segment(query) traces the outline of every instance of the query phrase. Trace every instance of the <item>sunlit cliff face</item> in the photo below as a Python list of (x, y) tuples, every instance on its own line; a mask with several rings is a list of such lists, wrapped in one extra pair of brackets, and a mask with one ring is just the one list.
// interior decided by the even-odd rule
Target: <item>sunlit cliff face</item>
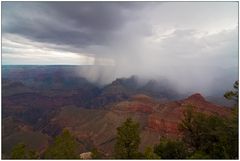
[(220, 93), (230, 87), (237, 78), (238, 66), (238, 2), (4, 2), (2, 6), (2, 64), (38, 64), (50, 65), (54, 64), (75, 65), (96, 65), (99, 67), (87, 68), (76, 71), (77, 74), (83, 75), (92, 81), (100, 81), (102, 84), (110, 82), (116, 78), (121, 77), (127, 77), (133, 75), (138, 75), (145, 79), (156, 79), (165, 78), (174, 84), (178, 90), (183, 92), (196, 91), (205, 93), (218, 92)]

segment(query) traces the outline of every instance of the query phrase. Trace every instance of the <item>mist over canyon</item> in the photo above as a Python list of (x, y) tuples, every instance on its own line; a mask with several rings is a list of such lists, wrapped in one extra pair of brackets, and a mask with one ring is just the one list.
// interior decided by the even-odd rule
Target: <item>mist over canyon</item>
[[(10, 157), (13, 146), (21, 142), (38, 151), (42, 156), (44, 150), (48, 147), (54, 137), (60, 134), (62, 130), (67, 129), (71, 131), (77, 139), (79, 147), (78, 152), (80, 153), (88, 151), (92, 148), (96, 147), (102, 151), (106, 157), (112, 156), (116, 133), (116, 129), (126, 118), (131, 117), (140, 122), (142, 142), (139, 149), (143, 150), (148, 145), (152, 145), (156, 144), (161, 136), (166, 136), (178, 138), (180, 134), (177, 127), (182, 117), (182, 112), (186, 105), (190, 104), (196, 106), (198, 111), (210, 114), (217, 114), (222, 117), (230, 114), (233, 103), (223, 98), (223, 92), (208, 98), (199, 92), (189, 93), (178, 92), (176, 84), (165, 79), (150, 79), (146, 77), (133, 76), (122, 78), (114, 78), (112, 74), (113, 71), (106, 66), (96, 66), (44, 65), (4, 65), (2, 68), (2, 110), (3, 132), (3, 155), (5, 159)], [(107, 75), (113, 78), (108, 78), (111, 83), (107, 83)]]
[[(237, 109), (238, 101), (239, 43), (238, 2), (199, 2), (134, 2), (124, 1), (114, 2), (106, 1), (92, 2), (83, 1), (25, 2), (3, 1), (1, 6), (2, 16), (2, 64), (1, 68), (2, 106), (2, 158), (6, 159), (23, 158), (53, 159), (82, 158), (80, 154), (88, 154), (93, 151), (99, 151), (104, 159), (121, 158), (151, 158), (172, 159), (176, 158), (219, 159), (238, 159), (238, 116)], [(121, 156), (124, 148), (130, 149), (131, 142), (121, 146), (122, 140), (121, 129), (126, 130), (132, 123), (134, 131), (127, 131), (126, 140), (137, 141), (133, 155)], [(181, 154), (186, 144), (186, 156), (173, 156)], [(171, 147), (161, 151), (162, 146), (169, 145)], [(164, 137), (170, 139), (165, 145)], [(23, 154), (26, 149), (30, 154)]]
[[(155, 92), (158, 95), (162, 92), (163, 97), (168, 97), (167, 93), (171, 93), (171, 97), (167, 98), (171, 100), (183, 98), (190, 95), (194, 93), (200, 93), (204, 96), (212, 101), (215, 101), (223, 99), (223, 95), (226, 91), (232, 87), (232, 83), (237, 79), (233, 77), (237, 74), (229, 69), (228, 73), (228, 77), (225, 75), (219, 76), (219, 77), (207, 82), (208, 78), (198, 76), (200, 80), (194, 81), (195, 80), (189, 73), (189, 77), (184, 78), (183, 75), (175, 74), (180, 77), (176, 80), (161, 76), (148, 76), (139, 74), (131, 75), (130, 73), (120, 77), (113, 66), (93, 65), (78, 66), (68, 65), (46, 65), (48, 66), (40, 65), (6, 65), (2, 67), (3, 75), (3, 80), (19, 81), (28, 86), (41, 89), (68, 88), (72, 89), (76, 88), (81, 87), (83, 82), (99, 90), (103, 90), (112, 85), (116, 84), (122, 86), (131, 92), (135, 91), (135, 93), (143, 92), (144, 88), (150, 91), (150, 95)], [(189, 80), (187, 81), (183, 83), (184, 80)], [(117, 92), (122, 92), (120, 91), (114, 91)], [(161, 98), (157, 96), (158, 97), (155, 98)]]

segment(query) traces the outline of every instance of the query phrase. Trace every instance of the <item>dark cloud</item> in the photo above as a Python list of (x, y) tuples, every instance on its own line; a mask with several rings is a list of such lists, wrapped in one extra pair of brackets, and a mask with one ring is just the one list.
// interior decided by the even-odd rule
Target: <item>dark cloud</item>
[(124, 25), (129, 18), (130, 21), (131, 13), (128, 11), (138, 6), (128, 2), (54, 2), (14, 2), (3, 2), (3, 10), (2, 14), (4, 23), (3, 28), (3, 33), (12, 33), (24, 36), (35, 41), (55, 43), (56, 44), (70, 44), (76, 47), (83, 47), (89, 45), (100, 45), (111, 41), (112, 34)]

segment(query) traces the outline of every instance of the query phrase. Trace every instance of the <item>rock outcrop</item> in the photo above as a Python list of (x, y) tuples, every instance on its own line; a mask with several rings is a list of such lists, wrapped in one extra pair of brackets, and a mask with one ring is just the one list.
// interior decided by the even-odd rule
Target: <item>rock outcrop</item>
[(183, 100), (171, 102), (160, 106), (158, 111), (148, 116), (148, 128), (163, 135), (178, 137), (180, 136), (180, 133), (178, 129), (178, 126), (181, 121), (183, 117), (183, 113), (184, 109), (188, 106), (192, 106), (194, 107), (196, 111), (205, 113), (210, 115), (211, 114), (216, 114), (222, 116), (226, 116), (230, 114), (230, 110), (231, 109), (216, 105), (205, 100), (203, 96), (201, 94), (197, 93), (198, 94), (194, 94), (187, 98)]
[(92, 159), (92, 153), (90, 152), (85, 152), (80, 154), (80, 158), (85, 160), (88, 159)]

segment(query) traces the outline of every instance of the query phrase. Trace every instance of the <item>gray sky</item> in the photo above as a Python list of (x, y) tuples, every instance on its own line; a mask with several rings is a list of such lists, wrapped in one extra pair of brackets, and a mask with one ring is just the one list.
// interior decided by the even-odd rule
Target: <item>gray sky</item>
[(115, 70), (111, 72), (111, 78), (107, 79), (109, 81), (114, 77), (129, 76), (133, 74), (140, 75), (151, 78), (160, 77), (165, 77), (174, 82), (178, 82), (179, 89), (208, 91), (210, 87), (216, 88), (221, 87), (223, 83), (232, 85), (233, 80), (237, 79), (238, 61), (238, 2), (2, 2), (2, 64), (60, 64), (83, 65), (107, 65)]

